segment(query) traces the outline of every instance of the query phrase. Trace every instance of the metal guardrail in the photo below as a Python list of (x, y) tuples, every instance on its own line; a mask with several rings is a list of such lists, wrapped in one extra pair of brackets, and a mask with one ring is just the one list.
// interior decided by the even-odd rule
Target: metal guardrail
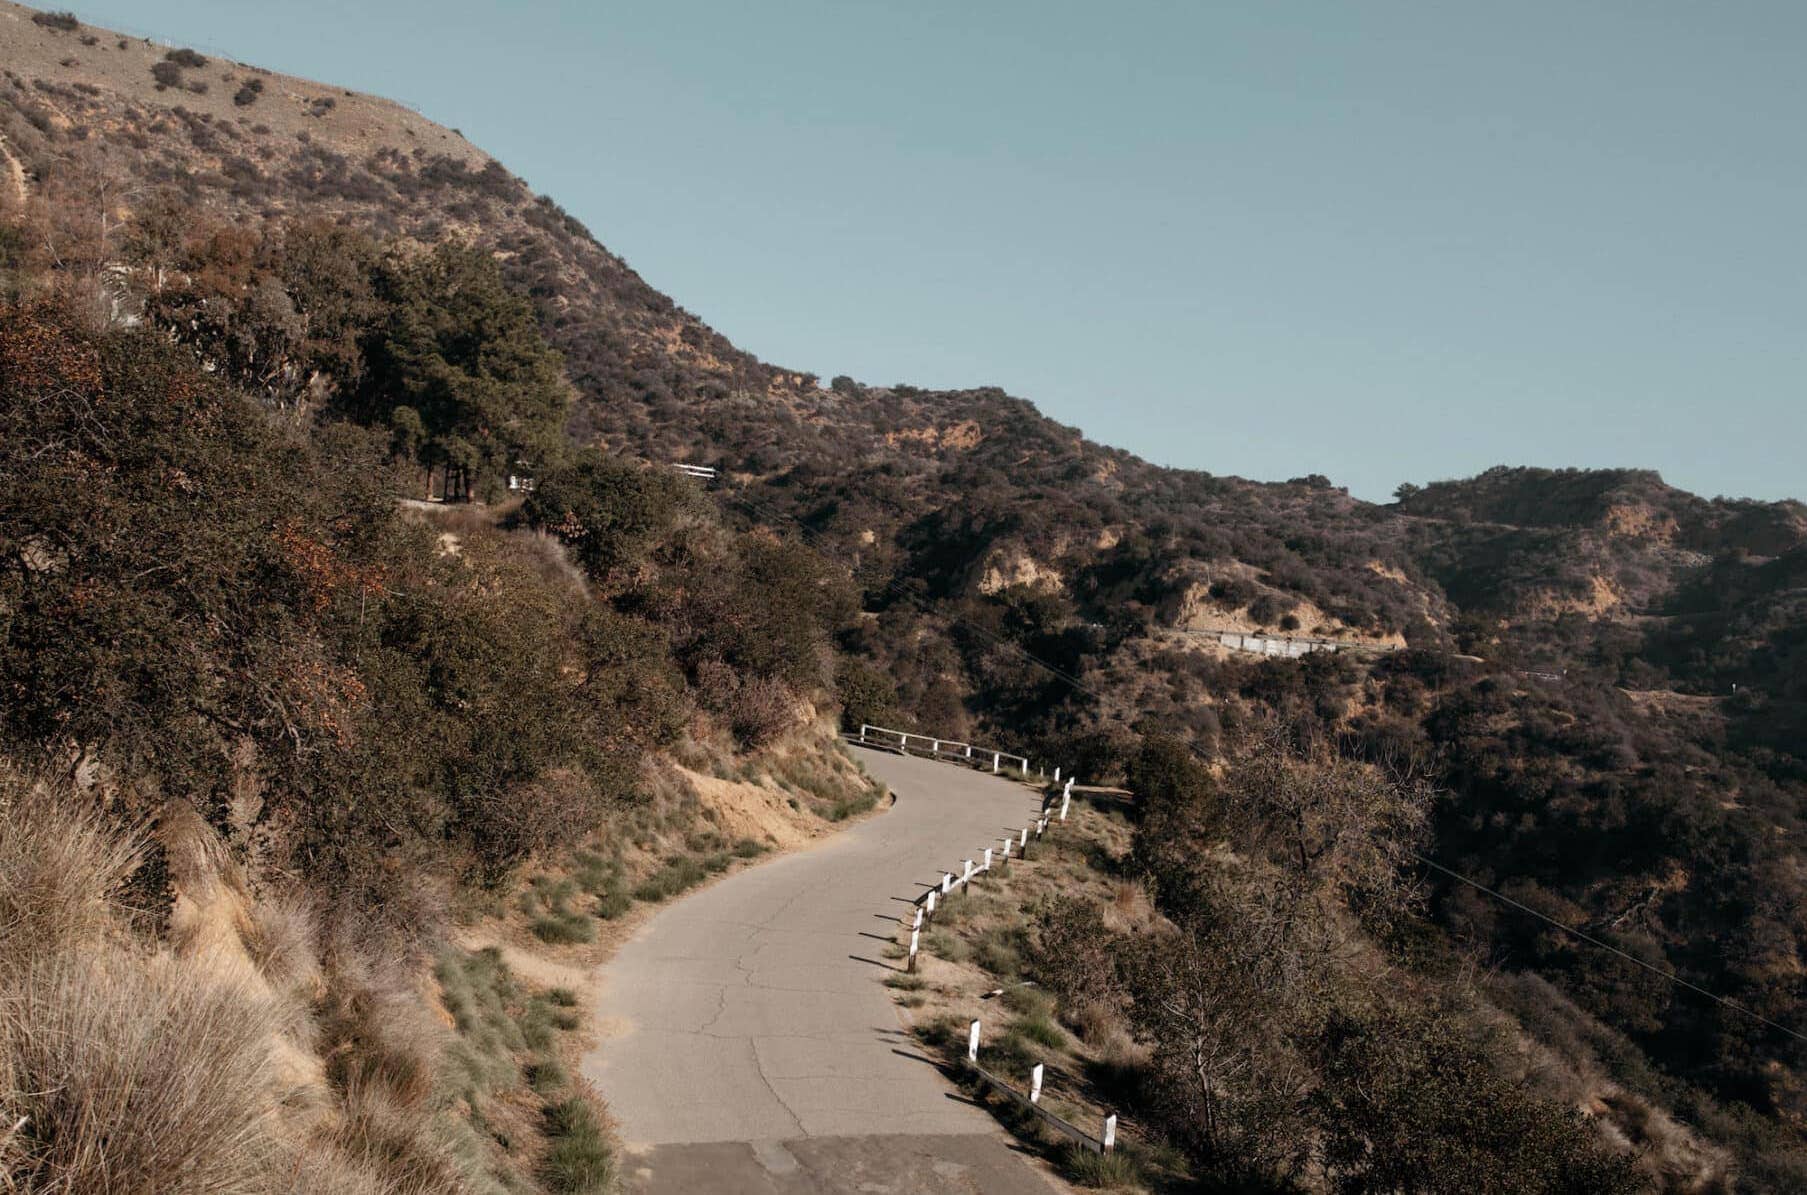
[(1093, 1152), (1103, 1154), (1111, 1152), (1115, 1146), (1116, 1115), (1111, 1115), (1105, 1120), (1102, 1135), (1095, 1136), (1043, 1106), (1040, 1100), (1016, 1089), (1006, 1080), (990, 1072), (969, 1058), (966, 1064), (969, 1071), (990, 1088), (1001, 1093), (1080, 1146)]
[[(998, 867), (1008, 868), (1013, 858), (1028, 861), (1030, 841), (1039, 841), (1051, 826), (1067, 821), (1076, 783), (1070, 775), (1057, 796), (1050, 790), (1043, 798), (1038, 816), (1001, 840), (1001, 849), (986, 845), (971, 858), (965, 859), (959, 872), (943, 870), (940, 880), (913, 898), (913, 919), (907, 923), (909, 930), (906, 971), (916, 972), (924, 930), (932, 924), (939, 906)], [(1104, 1118), (1101, 1135), (1096, 1137), (1040, 1105), (1043, 1065), (1033, 1071), (1031, 1091), (1024, 1093), (978, 1064), (980, 1021), (971, 1023), (965, 1064), (980, 1081), (1034, 1113), (1038, 1118), (1081, 1147), (1102, 1154), (1111, 1152), (1115, 1145), (1117, 1118), (1113, 1112)], [(982, 764), (986, 755), (994, 756), (993, 770), (997, 770), (997, 759), (1009, 758), (1020, 762), (1026, 775), (1029, 761), (1024, 757), (981, 750), (976, 758), (972, 745), (861, 724), (859, 736), (847, 735), (848, 739), (909, 754), (908, 740), (916, 739), (930, 746), (925, 753), (949, 761)], [(895, 741), (872, 739), (871, 731), (896, 737)]]
[[(1013, 761), (1008, 770), (1026, 777), (1033, 775), (1029, 758), (989, 748), (976, 747), (972, 744), (862, 723), (856, 741), (863, 745), (897, 750), (905, 754), (925, 754), (938, 759), (947, 759), (982, 767), (989, 759), (992, 773), (1002, 773), (1004, 761)], [(1060, 779), (1057, 767), (1055, 778)]]

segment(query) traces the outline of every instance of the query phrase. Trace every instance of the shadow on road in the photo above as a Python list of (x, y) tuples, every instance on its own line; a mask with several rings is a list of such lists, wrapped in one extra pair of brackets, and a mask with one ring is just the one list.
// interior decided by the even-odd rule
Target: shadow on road
[(851, 953), (848, 957), (852, 960), (864, 963), (890, 971), (902, 973), (905, 969), (886, 962), (857, 955)]

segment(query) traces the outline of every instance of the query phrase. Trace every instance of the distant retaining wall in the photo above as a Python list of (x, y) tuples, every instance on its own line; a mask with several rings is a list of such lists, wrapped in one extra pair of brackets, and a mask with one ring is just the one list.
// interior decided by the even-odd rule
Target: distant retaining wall
[(1210, 638), (1233, 650), (1270, 657), (1295, 658), (1318, 652), (1344, 653), (1365, 652), (1383, 652), (1397, 650), (1393, 645), (1366, 643), (1296, 636), (1274, 636), (1261, 633), (1226, 630), (1188, 630), (1188, 634)]

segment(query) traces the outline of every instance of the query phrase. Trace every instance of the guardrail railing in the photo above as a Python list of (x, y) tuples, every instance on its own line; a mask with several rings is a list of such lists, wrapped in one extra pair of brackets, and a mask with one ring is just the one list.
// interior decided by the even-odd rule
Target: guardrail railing
[[(997, 870), (1006, 873), (1013, 858), (1028, 862), (1031, 843), (1039, 841), (1051, 827), (1068, 821), (1076, 778), (1069, 775), (1057, 795), (1052, 788), (1045, 790), (1038, 815), (1023, 826), (1001, 838), (997, 847), (989, 845), (962, 861), (957, 870), (943, 870), (938, 882), (929, 886), (914, 899), (912, 916), (899, 922), (910, 926), (905, 966), (907, 972), (917, 972), (925, 929), (932, 925), (938, 909), (958, 893)], [(981, 1021), (973, 1020), (970, 1029), (965, 1065), (977, 1080), (1031, 1111), (1036, 1117), (1083, 1148), (1102, 1154), (1114, 1151), (1118, 1118), (1113, 1112), (1104, 1117), (1099, 1135), (1094, 1135), (1041, 1105), (1043, 1063), (1033, 1067), (1029, 1091), (1018, 1090), (1007, 1080), (983, 1068), (978, 1061)], [(993, 771), (999, 771), (1002, 759), (1014, 760), (1027, 777), (1030, 761), (1025, 757), (975, 748), (968, 744), (863, 724), (856, 741), (908, 753), (915, 751), (948, 761), (981, 764), (990, 756)], [(1055, 768), (1056, 781), (1062, 769)]]
[[(954, 760), (983, 768), (988, 762), (990, 772), (1000, 774), (1007, 771), (1026, 777), (1039, 774), (1032, 769), (1030, 760), (1026, 757), (990, 748), (977, 747), (969, 743), (862, 723), (856, 741), (865, 745), (897, 750), (906, 754), (924, 754), (936, 758)], [(1056, 767), (1054, 778), (1060, 780), (1060, 768)]]

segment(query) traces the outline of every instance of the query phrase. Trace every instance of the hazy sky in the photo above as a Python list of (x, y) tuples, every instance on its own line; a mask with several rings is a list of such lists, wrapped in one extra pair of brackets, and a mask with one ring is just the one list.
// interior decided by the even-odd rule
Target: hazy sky
[(1656, 466), (1671, 482), (1709, 494), (1807, 497), (1807, 69), (1807, 6), (1799, 3), (1158, 3), (1039, 0), (605, 3), (592, 0), (61, 0), (84, 18), (403, 100), (463, 132), (578, 217), (657, 287), (760, 357), (801, 370), (939, 387), (999, 384), (1094, 437), (1160, 462), (1275, 480), (1319, 471), (1370, 499), (1402, 482), (1464, 475), (1497, 463)]

